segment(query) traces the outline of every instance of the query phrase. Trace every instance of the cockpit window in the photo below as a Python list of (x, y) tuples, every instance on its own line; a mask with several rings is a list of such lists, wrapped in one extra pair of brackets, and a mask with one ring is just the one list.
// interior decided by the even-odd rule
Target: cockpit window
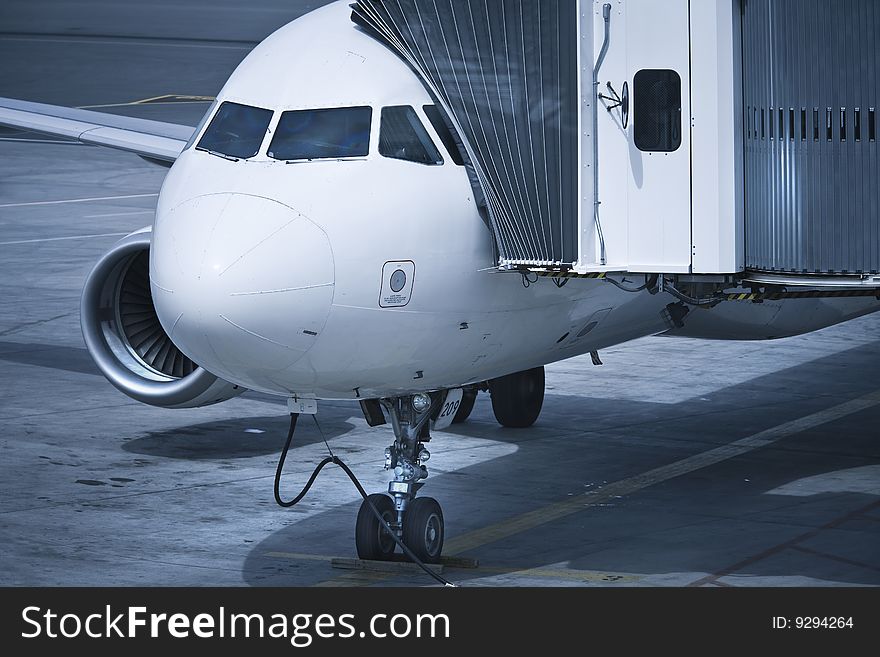
[(196, 149), (235, 159), (246, 159), (256, 155), (265, 135), (272, 116), (272, 111), (231, 102), (223, 102), (198, 144)]
[(462, 155), (463, 148), (460, 139), (453, 129), (448, 123), (442, 114), (440, 109), (435, 105), (425, 105), (423, 109), (425, 113), (451, 157), (454, 163), (459, 166), (464, 166), (464, 159)]
[(194, 129), (192, 134), (183, 150), (186, 150), (190, 148), (194, 145), (197, 138), (211, 117), (212, 117), (218, 101), (214, 100), (211, 104)]
[(336, 159), (354, 157), (363, 157), (368, 156), (372, 115), (372, 107), (340, 108), (287, 111), (282, 114), (268, 151), (269, 157), (280, 160), (299, 160)]
[(443, 159), (412, 107), (406, 106), (388, 107), (382, 109), (379, 151), (384, 157), (431, 165), (438, 165), (443, 163)]

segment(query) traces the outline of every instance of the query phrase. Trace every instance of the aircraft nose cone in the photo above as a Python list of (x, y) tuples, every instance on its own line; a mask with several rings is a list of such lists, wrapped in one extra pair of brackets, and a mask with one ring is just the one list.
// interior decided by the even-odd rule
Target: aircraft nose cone
[(272, 373), (291, 367), (304, 356), (321, 333), (330, 310), (334, 284), (334, 268), (330, 243), (322, 229), (292, 208), (270, 199), (242, 194), (215, 194), (194, 198), (156, 216), (151, 247), (151, 277), (153, 297), (159, 319), (172, 341), (196, 362), (215, 374), (244, 385), (272, 383)]

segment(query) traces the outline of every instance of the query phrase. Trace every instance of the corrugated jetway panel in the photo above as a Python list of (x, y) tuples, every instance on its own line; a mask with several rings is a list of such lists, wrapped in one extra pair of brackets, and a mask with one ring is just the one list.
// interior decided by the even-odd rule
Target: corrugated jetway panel
[(880, 84), (880, 3), (875, 0), (746, 0), (743, 6), (744, 78), (746, 139), (746, 264), (749, 269), (768, 272), (846, 274), (880, 271), (880, 164), (877, 141)]
[(466, 3), (454, 0), (360, 0), (353, 5), (353, 20), (405, 59), (444, 106), (462, 137), (484, 193), (502, 264), (569, 266), (578, 259), (578, 224), (580, 168), (578, 51), (580, 43), (577, 0), (472, 0)]

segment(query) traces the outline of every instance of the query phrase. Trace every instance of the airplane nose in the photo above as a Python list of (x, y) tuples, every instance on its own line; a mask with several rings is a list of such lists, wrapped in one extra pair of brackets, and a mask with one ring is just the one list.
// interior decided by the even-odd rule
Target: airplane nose
[(270, 199), (243, 194), (225, 193), (195, 197), (165, 212), (159, 212), (154, 225), (151, 249), (151, 278), (154, 303), (160, 322), (175, 344), (193, 360), (215, 374), (237, 383), (258, 387), (274, 382), (272, 374), (285, 370), (304, 357), (322, 331), (331, 306), (334, 284), (334, 266), (331, 248), (325, 232), (311, 220), (290, 207)]

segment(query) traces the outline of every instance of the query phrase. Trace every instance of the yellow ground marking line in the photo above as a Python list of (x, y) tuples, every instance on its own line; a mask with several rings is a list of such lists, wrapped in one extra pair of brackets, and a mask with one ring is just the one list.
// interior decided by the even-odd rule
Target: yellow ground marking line
[[(391, 577), (393, 573), (360, 570), (350, 572), (336, 578), (315, 584), (316, 587), (346, 587), (369, 586)], [(269, 552), (264, 554), (265, 557), (297, 561), (313, 561), (329, 563), (337, 557), (302, 553), (278, 552)]]
[(315, 584), (314, 588), (331, 588), (338, 587), (342, 588), (357, 587), (366, 587), (387, 580), (393, 576), (389, 573), (384, 573), (364, 571), (358, 571), (340, 577)]
[(171, 99), (175, 99), (185, 101), (208, 102), (213, 101), (216, 97), (210, 96), (179, 94), (166, 94), (158, 96), (152, 97), (135, 101), (132, 101), (132, 104), (144, 104)]
[(269, 552), (264, 554), (265, 557), (290, 560), (317, 561), (329, 562), (337, 557), (311, 554), (300, 553), (280, 552)]
[(589, 491), (567, 499), (452, 538), (445, 543), (444, 553), (451, 556), (460, 554), (574, 514), (592, 506), (618, 498), (722, 462), (760, 448), (769, 446), (783, 439), (873, 407), (880, 405), (880, 389), (867, 395), (760, 432), (728, 444), (608, 485), (597, 491)]
[(210, 102), (216, 99), (212, 96), (185, 95), (181, 94), (165, 94), (158, 96), (142, 99), (121, 103), (78, 106), (77, 109), (96, 109), (122, 107), (141, 105), (161, 102), (173, 99), (172, 103), (195, 103)]
[(475, 572), (479, 574), (494, 574), (513, 575), (517, 577), (529, 577), (590, 582), (623, 583), (629, 583), (641, 580), (642, 576), (636, 575), (558, 568), (554, 569), (542, 568), (531, 568), (524, 569), (493, 567), (479, 567)]

